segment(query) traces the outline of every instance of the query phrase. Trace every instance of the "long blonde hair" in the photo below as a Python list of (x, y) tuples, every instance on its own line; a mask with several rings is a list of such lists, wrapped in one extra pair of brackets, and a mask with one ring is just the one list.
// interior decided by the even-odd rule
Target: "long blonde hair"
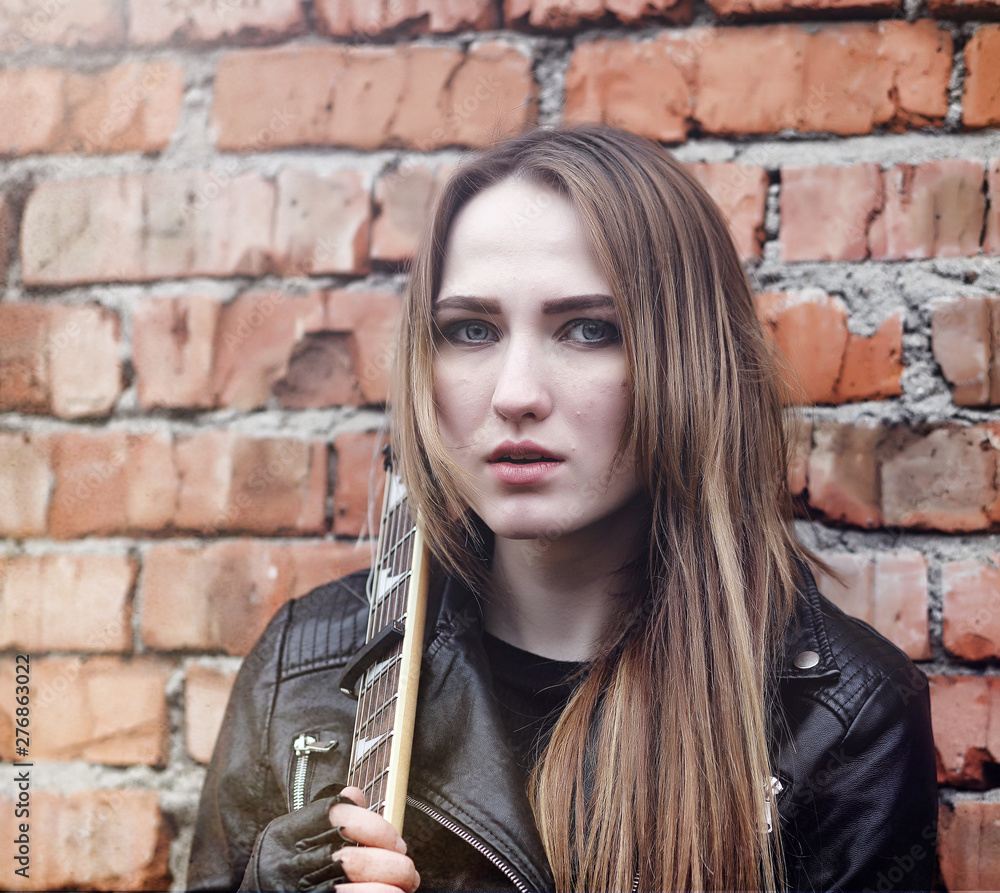
[(497, 145), (461, 167), (444, 189), (412, 269), (398, 344), (392, 423), (404, 477), (435, 554), (448, 570), (476, 584), (467, 546), (475, 524), (462, 498), (462, 475), (441, 442), (433, 400), (434, 328), (431, 309), (440, 286), (447, 234), (460, 208), (485, 188), (511, 177), (523, 177), (568, 197), (583, 222), (598, 262), (613, 288), (627, 357), (632, 403), (621, 447), (633, 451), (651, 504), (647, 544), (596, 657), (559, 720), (529, 782), (529, 792), (558, 890), (631, 890), (637, 877), (639, 890), (752, 890), (777, 888), (782, 878), (780, 840), (764, 830), (764, 797), (771, 774), (768, 741), (776, 653), (795, 598), (797, 558), (806, 557), (791, 535), (786, 440), (778, 383), (744, 270), (718, 208), (681, 165), (652, 143), (612, 128), (591, 126), (559, 131), (538, 130)]

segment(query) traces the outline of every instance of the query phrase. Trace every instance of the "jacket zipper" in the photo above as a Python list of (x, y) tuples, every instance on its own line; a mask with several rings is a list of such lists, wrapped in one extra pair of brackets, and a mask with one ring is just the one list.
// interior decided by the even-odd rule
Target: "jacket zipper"
[(478, 838), (473, 835), (447, 816), (407, 794), (407, 804), (430, 817), (473, 847), (497, 867), (517, 888), (522, 893), (530, 893), (531, 889), (519, 876), (515, 868)]
[(337, 746), (338, 742), (334, 740), (318, 743), (315, 736), (303, 733), (294, 740), (293, 745), (295, 756), (295, 764), (292, 782), (292, 811), (296, 810), (305, 805), (307, 772), (310, 754), (320, 752), (329, 752)]
[(772, 816), (772, 801), (776, 800), (778, 796), (783, 789), (783, 785), (777, 777), (771, 775), (769, 789), (765, 787), (765, 798), (764, 802), (765, 808), (765, 816), (767, 833), (772, 833), (773, 829)]

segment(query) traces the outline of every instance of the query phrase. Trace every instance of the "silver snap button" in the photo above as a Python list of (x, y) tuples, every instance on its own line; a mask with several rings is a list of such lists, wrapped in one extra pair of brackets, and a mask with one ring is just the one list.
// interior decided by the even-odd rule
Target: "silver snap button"
[(800, 653), (794, 658), (794, 665), (800, 669), (809, 669), (816, 666), (819, 662), (820, 658), (817, 652), (808, 650)]

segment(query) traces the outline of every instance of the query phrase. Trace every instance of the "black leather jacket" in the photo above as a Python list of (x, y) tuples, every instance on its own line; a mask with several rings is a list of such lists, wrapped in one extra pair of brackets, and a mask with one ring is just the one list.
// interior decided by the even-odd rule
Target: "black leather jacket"
[[(847, 617), (819, 595), (810, 577), (802, 591), (779, 673), (780, 710), (772, 764), (780, 786), (775, 805), (785, 850), (788, 887), (794, 890), (928, 890), (933, 876), (937, 809), (934, 756), (926, 679), (902, 653), (863, 623)], [(235, 685), (205, 783), (194, 838), (188, 881), (191, 890), (234, 890), (240, 886), (257, 837), (272, 819), (292, 809), (295, 740), (304, 733), (339, 746), (304, 756), (303, 801), (346, 777), (356, 704), (337, 688), (342, 667), (364, 642), (367, 612), (364, 574), (354, 574), (283, 606), (244, 662)], [(489, 667), (480, 642), (481, 622), (474, 600), (450, 582), (428, 625), (404, 833), (425, 890), (551, 890), (552, 879), (502, 721), (492, 704)]]

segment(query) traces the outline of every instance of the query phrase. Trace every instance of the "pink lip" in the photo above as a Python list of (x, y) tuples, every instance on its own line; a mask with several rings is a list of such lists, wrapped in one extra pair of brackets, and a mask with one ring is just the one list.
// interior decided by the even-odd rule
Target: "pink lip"
[(518, 459), (530, 455), (537, 454), (548, 460), (562, 461), (560, 456), (554, 454), (543, 447), (531, 441), (523, 441), (519, 442), (505, 441), (498, 445), (490, 455), (488, 461), (495, 463), (500, 461), (507, 457)]
[[(563, 460), (539, 445), (527, 441), (517, 442), (507, 441), (502, 443), (491, 453), (488, 461), (492, 472), (501, 483), (509, 485), (530, 485), (539, 483), (549, 476), (561, 465)], [(505, 460), (523, 458), (532, 455), (537, 455), (541, 457), (536, 461), (520, 464)]]

